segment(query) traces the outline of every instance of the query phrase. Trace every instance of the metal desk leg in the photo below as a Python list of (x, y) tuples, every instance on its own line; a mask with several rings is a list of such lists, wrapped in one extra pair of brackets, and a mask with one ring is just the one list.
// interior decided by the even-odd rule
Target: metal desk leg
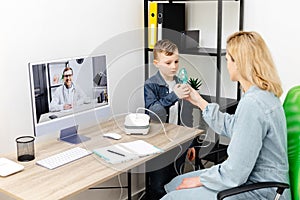
[(128, 194), (128, 200), (131, 200), (131, 170), (130, 170), (128, 171), (127, 172), (127, 180)]

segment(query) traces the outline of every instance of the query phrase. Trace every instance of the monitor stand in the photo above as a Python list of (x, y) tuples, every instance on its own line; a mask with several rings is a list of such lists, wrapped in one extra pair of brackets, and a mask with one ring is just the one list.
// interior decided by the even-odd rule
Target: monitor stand
[(63, 129), (60, 131), (60, 135), (59, 140), (70, 143), (74, 144), (78, 144), (85, 141), (89, 140), (91, 138), (82, 135), (78, 135), (77, 131), (78, 129), (78, 125), (70, 127), (69, 128)]

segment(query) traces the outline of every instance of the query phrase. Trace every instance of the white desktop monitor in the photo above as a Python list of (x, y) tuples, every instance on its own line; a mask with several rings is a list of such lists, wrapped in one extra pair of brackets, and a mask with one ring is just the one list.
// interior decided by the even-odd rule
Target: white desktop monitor
[[(46, 134), (61, 132), (61, 130), (73, 130), (72, 127), (78, 127), (79, 130), (95, 124), (101, 119), (110, 118), (110, 110), (108, 86), (108, 77), (106, 59), (106, 55), (98, 55), (96, 56), (89, 56), (72, 58), (30, 63), (29, 64), (29, 68), (33, 122), (35, 136), (38, 136)], [(65, 98), (65, 92), (69, 91), (65, 86), (63, 71), (66, 67), (71, 67), (73, 72), (72, 78), (74, 94), (72, 98), (72, 109), (63, 110), (54, 109), (50, 106), (53, 99), (61, 94), (61, 97)], [(58, 89), (61, 88), (62, 93), (59, 93)]]

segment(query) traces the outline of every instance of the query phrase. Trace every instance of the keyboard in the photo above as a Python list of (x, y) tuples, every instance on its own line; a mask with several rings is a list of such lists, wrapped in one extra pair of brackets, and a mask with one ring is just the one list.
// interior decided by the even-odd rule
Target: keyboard
[(86, 156), (92, 154), (92, 152), (88, 150), (84, 149), (80, 147), (77, 147), (70, 149), (57, 154), (53, 155), (41, 160), (39, 160), (35, 163), (46, 168), (50, 169), (54, 169), (61, 166), (76, 160)]

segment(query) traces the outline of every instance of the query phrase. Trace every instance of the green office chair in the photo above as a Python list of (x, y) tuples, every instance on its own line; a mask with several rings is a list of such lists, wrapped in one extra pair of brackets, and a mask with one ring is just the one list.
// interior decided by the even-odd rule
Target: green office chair
[[(299, 196), (300, 190), (300, 86), (297, 86), (290, 89), (286, 97), (283, 105), (286, 117), (287, 122), (288, 140), (288, 150), (289, 168), (290, 186), (293, 200), (300, 200)], [(219, 192), (217, 196), (218, 200), (221, 200), (229, 196), (253, 190), (265, 188), (269, 187), (273, 187), (277, 188), (277, 194), (275, 195), (275, 199), (279, 199), (282, 194), (286, 188), (289, 188), (289, 185), (285, 183), (267, 182), (257, 183), (244, 186), (241, 186), (234, 188), (229, 189)]]

